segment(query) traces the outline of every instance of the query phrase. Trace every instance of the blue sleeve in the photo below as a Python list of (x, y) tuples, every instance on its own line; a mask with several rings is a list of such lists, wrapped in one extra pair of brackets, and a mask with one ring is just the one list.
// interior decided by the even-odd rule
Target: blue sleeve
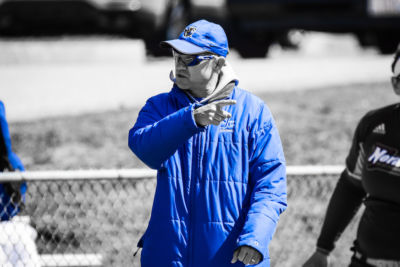
[(23, 165), (21, 161), (17, 155), (12, 151), (11, 140), (8, 124), (6, 118), (5, 107), (2, 101), (0, 101), (0, 121), (1, 135), (3, 140), (1, 140), (5, 146), (8, 161), (13, 169), (14, 170), (18, 170), (23, 171), (25, 170)]
[[(5, 160), (8, 162), (10, 170), (9, 171), (19, 170), (20, 171), (25, 171), (24, 167), (21, 161), (17, 155), (12, 151), (11, 143), (11, 139), (7, 122), (6, 117), (4, 104), (0, 100), (0, 128), (1, 132), (0, 136), (2, 140), (0, 140), (4, 147), (6, 156)], [(11, 196), (7, 194), (4, 185), (0, 184), (0, 221), (9, 220), (17, 214), (20, 210), (21, 202), (17, 203), (13, 203), (11, 200)], [(25, 202), (25, 195), (27, 188), (26, 182), (24, 182), (19, 185), (19, 190), (21, 197), (20, 201)]]
[[(134, 126), (129, 132), (129, 147), (145, 164), (154, 169), (159, 169), (164, 161), (174, 154), (178, 147), (180, 145), (195, 134), (205, 129), (197, 126), (194, 120), (193, 113), (194, 105), (187, 106), (169, 114), (166, 112), (173, 107), (167, 107), (168, 103), (157, 103), (156, 99), (149, 99), (140, 112), (137, 120)], [(160, 112), (160, 107), (166, 109)]]
[(249, 210), (241, 233), (238, 240), (238, 246), (246, 245), (255, 248), (262, 254), (264, 259), (269, 259), (268, 246), (276, 228), (280, 214), (286, 209), (287, 205), (286, 180), (286, 166), (281, 142), (277, 128), (271, 114), (265, 105), (260, 112), (259, 122), (261, 121), (257, 130), (253, 132), (249, 142), (250, 158), (250, 181), (252, 188)]
[(1, 134), (2, 140), (0, 140), (4, 145), (5, 151), (5, 152), (7, 155), (11, 153), (12, 149), (11, 148), (11, 140), (9, 132), (8, 125), (6, 118), (5, 107), (2, 101), (0, 101), (0, 122)]

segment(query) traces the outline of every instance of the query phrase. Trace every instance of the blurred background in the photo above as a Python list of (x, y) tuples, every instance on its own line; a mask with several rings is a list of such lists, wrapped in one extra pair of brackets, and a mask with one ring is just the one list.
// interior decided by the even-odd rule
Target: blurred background
[[(280, 131), (288, 166), (315, 166), (311, 171), (292, 171), (288, 177), (289, 208), (283, 215), (270, 248), (273, 266), (298, 266), (313, 252), (328, 200), (344, 163), (357, 122), (368, 110), (399, 101), (388, 84), (391, 74), (390, 65), (400, 39), (400, 0), (186, 0), (0, 0), (0, 99), (5, 103), (14, 150), (22, 160), (28, 172), (40, 171), (38, 176), (29, 175), (26, 208), (21, 215), (29, 218), (30, 224), (37, 231), (36, 244), (44, 266), (138, 266), (138, 257), (132, 256), (136, 243), (146, 228), (155, 184), (154, 173), (139, 176), (137, 169), (147, 168), (129, 150), (127, 144), (128, 133), (147, 98), (170, 89), (169, 71), (174, 67), (169, 51), (160, 49), (158, 45), (161, 40), (176, 38), (186, 25), (198, 19), (205, 19), (221, 24), (227, 33), (231, 49), (228, 59), (239, 77), (239, 87), (252, 92), (264, 100), (272, 111)], [(346, 266), (351, 255), (349, 251), (357, 224), (356, 220), (344, 234), (333, 255), (333, 266)], [(103, 169), (131, 170), (129, 175), (112, 174), (105, 178)], [(76, 170), (100, 170), (91, 174), (77, 175)], [(334, 171), (326, 171), (330, 165), (335, 165)]]
[[(149, 96), (165, 91), (170, 85), (168, 74), (172, 66), (168, 50), (159, 48), (159, 41), (176, 38), (186, 25), (198, 19), (204, 18), (221, 24), (227, 32), (231, 49), (230, 60), (238, 62), (235, 67), (243, 88), (255, 92), (277, 90), (307, 89), (338, 84), (376, 81), (386, 79), (389, 66), (388, 59), (394, 52), (400, 39), (399, 0), (251, 0), (247, 1), (147, 0), (0, 0), (0, 79), (1, 97), (6, 102), (9, 120), (20, 120), (64, 114), (77, 114), (81, 112), (142, 105)], [(29, 99), (29, 112), (26, 104), (22, 99)]]
[(243, 58), (264, 57), (272, 44), (277, 43), (284, 48), (293, 49), (298, 46), (299, 38), (295, 31), (322, 31), (334, 33), (352, 33), (362, 47), (374, 46), (383, 54), (392, 54), (400, 40), (398, 33), (399, 27), (398, 2), (394, 0), (253, 0), (246, 1), (234, 0), (133, 0), (0, 0), (0, 32), (2, 36), (48, 35), (71, 34), (92, 34), (97, 33), (116, 34), (130, 38), (136, 38), (144, 41), (147, 55), (161, 56), (167, 53), (159, 48), (159, 40), (175, 38), (188, 23), (203, 18), (216, 22), (222, 25), (230, 38), (230, 46), (236, 49)]

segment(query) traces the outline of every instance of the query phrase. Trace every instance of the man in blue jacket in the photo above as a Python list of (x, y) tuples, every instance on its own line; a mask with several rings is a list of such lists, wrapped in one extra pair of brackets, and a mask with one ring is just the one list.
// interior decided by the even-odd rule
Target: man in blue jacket
[(142, 267), (166, 266), (183, 267), (220, 267), (249, 265), (266, 267), (270, 266), (268, 248), (280, 215), (286, 208), (286, 174), (285, 161), (279, 134), (270, 111), (262, 100), (238, 87), (238, 81), (226, 59), (229, 50), (227, 38), (223, 29), (219, 25), (203, 20), (188, 25), (177, 39), (162, 42), (163, 46), (171, 48), (175, 62), (175, 75), (169, 75), (174, 83), (171, 91), (150, 98), (140, 112), (134, 127), (129, 131), (129, 147), (148, 166), (157, 170), (157, 185), (149, 225), (138, 246), (143, 248), (141, 256)]

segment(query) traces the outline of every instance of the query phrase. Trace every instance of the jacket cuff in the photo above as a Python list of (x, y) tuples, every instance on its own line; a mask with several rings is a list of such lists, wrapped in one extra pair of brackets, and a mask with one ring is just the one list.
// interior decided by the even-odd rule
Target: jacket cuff
[(320, 236), (317, 240), (316, 246), (317, 250), (318, 251), (327, 255), (334, 250), (335, 246), (335, 241), (330, 240), (326, 238), (326, 237), (322, 235), (322, 232)]
[(322, 254), (329, 256), (329, 255), (331, 251), (327, 249), (322, 248), (317, 246), (316, 251)]
[(196, 103), (195, 103), (185, 108), (184, 122), (185, 126), (193, 129), (193, 128), (197, 130), (198, 131), (203, 131), (207, 128), (206, 127), (200, 126), (198, 126), (195, 120), (193, 112), (194, 112), (194, 110), (203, 105), (202, 104)]
[(263, 214), (260, 216), (265, 216), (267, 219), (261, 224), (255, 229), (249, 231), (245, 229), (247, 228), (245, 225), (243, 232), (239, 237), (237, 243), (238, 247), (246, 245), (255, 249), (263, 256), (262, 260), (269, 259), (269, 252), (268, 247), (276, 228), (276, 223), (271, 219)]

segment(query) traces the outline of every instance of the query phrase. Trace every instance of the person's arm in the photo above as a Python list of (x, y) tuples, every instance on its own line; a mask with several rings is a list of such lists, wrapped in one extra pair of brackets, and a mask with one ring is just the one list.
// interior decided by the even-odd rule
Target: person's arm
[(358, 210), (366, 194), (364, 190), (363, 190), (359, 181), (354, 180), (347, 169), (341, 173), (342, 174), (337, 184), (328, 206), (324, 221), (314, 254), (306, 261), (303, 267), (324, 267), (328, 266), (329, 258), (328, 260), (329, 255), (334, 248), (336, 242), (339, 238)]
[(334, 245), (341, 234), (350, 222), (358, 210), (366, 193), (363, 188), (361, 182), (362, 171), (365, 163), (365, 153), (363, 148), (363, 144), (367, 131), (369, 118), (364, 116), (356, 128), (349, 153), (346, 159), (346, 168), (342, 173), (340, 178), (334, 191), (327, 209), (324, 224), (323, 224), (320, 236), (317, 242), (317, 247), (329, 253), (334, 249)]
[(339, 238), (358, 210), (360, 208), (362, 201), (366, 194), (362, 187), (360, 182), (351, 178), (347, 169), (341, 173), (342, 174), (337, 184), (329, 203), (320, 235), (317, 242), (317, 246), (320, 252), (325, 252), (328, 254), (334, 249), (335, 243)]
[(205, 129), (196, 125), (193, 114), (194, 105), (190, 105), (170, 114), (165, 109), (164, 114), (160, 111), (166, 103), (154, 103), (151, 98), (142, 109), (133, 128), (129, 132), (129, 147), (145, 164), (154, 169), (160, 168), (163, 162), (173, 155), (179, 146), (195, 134)]
[(286, 209), (287, 205), (286, 199), (287, 195), (286, 190), (286, 169), (283, 151), (279, 134), (274, 121), (267, 107), (263, 106), (260, 112), (259, 122), (259, 127), (253, 132), (249, 142), (250, 157), (249, 168), (250, 175), (249, 180), (252, 190), (250, 198), (250, 205), (243, 228), (239, 236), (237, 245), (251, 247), (257, 250), (262, 256), (260, 262), (265, 258), (269, 258), (268, 247), (270, 241), (275, 231), (280, 214)]
[(363, 142), (366, 129), (365, 116), (359, 123), (355, 132), (349, 154), (346, 160), (346, 169), (343, 171), (329, 202), (323, 225), (317, 243), (316, 251), (305, 263), (302, 267), (324, 267), (328, 265), (328, 256), (334, 248), (336, 242), (339, 238), (358, 210), (366, 194), (361, 183), (361, 176), (365, 158), (363, 147)]

